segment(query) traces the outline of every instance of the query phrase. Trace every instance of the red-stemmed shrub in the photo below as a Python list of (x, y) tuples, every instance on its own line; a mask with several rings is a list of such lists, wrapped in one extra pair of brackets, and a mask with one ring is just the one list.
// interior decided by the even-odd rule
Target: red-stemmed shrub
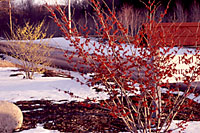
[[(156, 132), (167, 132), (172, 121), (178, 113), (192, 104), (183, 102), (190, 94), (195, 93), (193, 96), (193, 100), (200, 94), (196, 93), (195, 92), (196, 85), (194, 85), (194, 81), (196, 81), (200, 72), (198, 64), (200, 57), (198, 48), (194, 48), (191, 50), (183, 48), (183, 46), (178, 41), (180, 34), (177, 27), (172, 26), (167, 28), (162, 27), (161, 23), (170, 5), (168, 4), (165, 11), (161, 13), (159, 22), (155, 22), (154, 16), (158, 5), (155, 0), (144, 3), (149, 12), (147, 17), (148, 21), (142, 25), (137, 35), (133, 38), (128, 36), (128, 30), (120, 22), (116, 16), (116, 12), (109, 9), (105, 10), (101, 8), (98, 0), (91, 0), (91, 5), (96, 13), (96, 33), (100, 38), (92, 40), (88, 35), (87, 27), (81, 28), (86, 31), (84, 35), (79, 34), (75, 27), (71, 29), (72, 33), (69, 33), (69, 22), (64, 11), (59, 6), (55, 9), (62, 16), (59, 20), (52, 8), (47, 6), (53, 17), (55, 22), (60, 28), (64, 34), (66, 39), (71, 41), (71, 45), (74, 49), (74, 51), (66, 51), (66, 59), (69, 63), (74, 61), (74, 70), (79, 71), (84, 78), (85, 82), (79, 78), (75, 78), (77, 81), (102, 91), (109, 95), (109, 99), (107, 100), (101, 101), (101, 106), (110, 110), (110, 115), (117, 118), (121, 118), (126, 125), (128, 130), (134, 132)], [(182, 81), (185, 87), (181, 93), (179, 86), (171, 86), (171, 80), (178, 81)], [(178, 67), (182, 65), (187, 65), (189, 69), (180, 72)], [(88, 72), (92, 74), (92, 78), (84, 74)], [(185, 121), (178, 125), (180, 129)], [(175, 61), (179, 58), (179, 64)], [(107, 7), (106, 3), (103, 4)], [(181, 52), (181, 55), (177, 55)]]

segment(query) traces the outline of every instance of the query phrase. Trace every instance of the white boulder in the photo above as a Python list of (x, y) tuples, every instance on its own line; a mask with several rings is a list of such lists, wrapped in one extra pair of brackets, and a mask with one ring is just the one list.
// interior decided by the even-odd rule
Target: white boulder
[(19, 107), (12, 103), (5, 101), (0, 101), (0, 133), (12, 133), (13, 131), (14, 130), (19, 129), (22, 125), (23, 120), (23, 116), (22, 112)]

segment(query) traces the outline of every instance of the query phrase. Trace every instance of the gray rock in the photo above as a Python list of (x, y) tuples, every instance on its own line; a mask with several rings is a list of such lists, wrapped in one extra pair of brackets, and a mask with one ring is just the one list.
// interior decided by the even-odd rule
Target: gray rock
[(15, 104), (5, 101), (0, 101), (0, 133), (12, 133), (13, 131), (14, 130), (19, 129), (22, 125), (23, 120), (23, 116), (22, 112), (19, 107), (18, 108)]

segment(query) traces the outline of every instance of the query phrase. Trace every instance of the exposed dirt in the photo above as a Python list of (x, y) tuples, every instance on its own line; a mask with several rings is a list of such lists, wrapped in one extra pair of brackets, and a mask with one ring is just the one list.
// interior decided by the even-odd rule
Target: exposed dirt
[(51, 101), (39, 100), (35, 100), (37, 101), (18, 101), (16, 104), (20, 107), (23, 112), (24, 118), (23, 127), (19, 130), (25, 130), (33, 128), (35, 128), (37, 123), (43, 124), (43, 127), (47, 129), (56, 130), (62, 131), (62, 132), (66, 131), (70, 132), (79, 131), (83, 132), (86, 131), (90, 131), (88, 132), (95, 131), (104, 132), (106, 131), (111, 132), (126, 131), (125, 127), (121, 120), (117, 119), (114, 118), (110, 116), (108, 111), (104, 109), (99, 108), (96, 104), (91, 104), (89, 107), (88, 105), (84, 106), (79, 103), (75, 102), (56, 104)]
[[(21, 108), (22, 112), (23, 110), (24, 120), (23, 125), (20, 131), (35, 128), (37, 124), (43, 124), (43, 127), (47, 129), (54, 130), (58, 130), (64, 132), (68, 131), (69, 132), (75, 132), (73, 131), (80, 132), (112, 132), (127, 131), (127, 130), (122, 120), (114, 118), (113, 117), (109, 115), (109, 111), (105, 109), (100, 108), (97, 104), (92, 104), (90, 105), (86, 104), (84, 105), (77, 102), (71, 102), (61, 101), (57, 103), (53, 102), (54, 101), (41, 100), (38, 100), (34, 101), (19, 101), (15, 103)], [(192, 107), (188, 108), (187, 108), (180, 113), (179, 113), (175, 119), (188, 119), (189, 114), (193, 113), (194, 117), (189, 120), (200, 120), (200, 104), (196, 103), (194, 103)], [(186, 102), (188, 101), (187, 99)]]

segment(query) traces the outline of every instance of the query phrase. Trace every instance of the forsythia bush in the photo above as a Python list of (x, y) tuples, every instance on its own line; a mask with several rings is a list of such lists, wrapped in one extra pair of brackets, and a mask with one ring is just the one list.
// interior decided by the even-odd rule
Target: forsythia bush
[[(44, 21), (41, 22), (41, 23), (34, 25), (30, 25), (30, 23), (29, 22), (25, 23), (25, 26), (23, 27), (16, 27), (16, 29), (13, 33), (11, 37), (9, 39), (15, 41), (11, 41), (10, 47), (12, 55), (13, 56), (18, 59), (20, 63), (19, 64), (25, 72), (25, 78), (30, 79), (32, 79), (34, 74), (34, 72), (40, 72), (44, 71), (44, 66), (48, 66), (50, 65), (50, 61), (46, 58), (50, 55), (51, 49), (48, 45), (48, 40), (43, 40), (42, 39), (45, 39), (46, 35), (46, 30), (42, 29), (44, 25)], [(36, 42), (36, 40), (37, 40), (40, 42)], [(51, 35), (50, 39), (52, 37)], [(41, 39), (41, 40), (39, 40), (37, 39)]]

